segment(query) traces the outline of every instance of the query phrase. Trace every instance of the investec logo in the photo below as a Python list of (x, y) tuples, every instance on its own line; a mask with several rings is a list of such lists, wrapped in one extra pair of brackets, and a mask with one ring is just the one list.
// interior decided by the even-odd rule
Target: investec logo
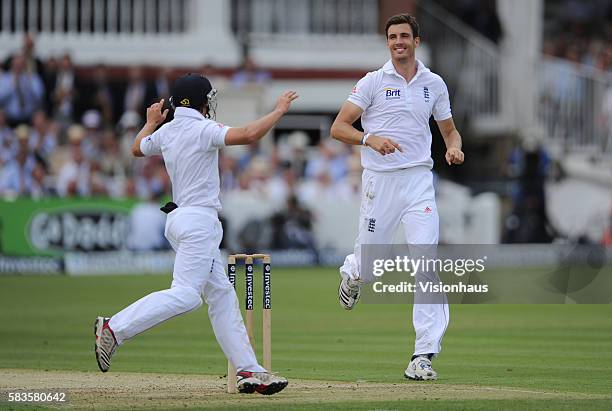
[(392, 88), (384, 88), (386, 101), (387, 100), (392, 100), (399, 99), (401, 98), (400, 89)]
[(250, 264), (246, 264), (246, 297), (247, 295), (246, 302), (246, 310), (252, 310), (253, 308), (253, 266)]
[(270, 269), (270, 265), (265, 263), (264, 268), (264, 279), (263, 277), (264, 285), (264, 309), (270, 309), (271, 307), (271, 286)]

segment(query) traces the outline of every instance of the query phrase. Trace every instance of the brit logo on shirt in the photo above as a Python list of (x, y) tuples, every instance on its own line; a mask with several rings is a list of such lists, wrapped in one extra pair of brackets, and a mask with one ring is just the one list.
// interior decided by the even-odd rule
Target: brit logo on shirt
[(401, 98), (400, 89), (390, 88), (386, 88), (384, 89), (385, 93), (385, 99), (388, 100), (394, 100), (399, 99)]
[(428, 87), (423, 87), (424, 99), (424, 100), (427, 104), (430, 100), (430, 95)]

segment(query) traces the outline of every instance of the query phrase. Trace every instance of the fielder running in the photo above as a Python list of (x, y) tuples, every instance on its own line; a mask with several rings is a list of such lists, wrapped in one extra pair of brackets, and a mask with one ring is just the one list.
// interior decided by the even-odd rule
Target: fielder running
[[(358, 236), (353, 254), (347, 256), (340, 270), (342, 278), (339, 289), (339, 298), (342, 306), (350, 311), (359, 299), (360, 287), (371, 275), (360, 270), (361, 246), (365, 244), (391, 244), (398, 223), (402, 224), (407, 244), (434, 245), (438, 242), (439, 220), (436, 206), (432, 172), (430, 115), (436, 120), (446, 145), (446, 160), (448, 164), (462, 164), (464, 159), (461, 138), (453, 122), (447, 88), (441, 77), (433, 73), (420, 61), (415, 58), (415, 50), (420, 44), (419, 27), (414, 17), (403, 13), (387, 20), (385, 31), (391, 58), (381, 69), (369, 73), (359, 81), (342, 107), (332, 127), (332, 136), (345, 143), (364, 146), (361, 150), (361, 160), (364, 171), (362, 177), (362, 195)], [(438, 378), (430, 361), (441, 349), (441, 341), (449, 322), (449, 311), (446, 296), (442, 295), (435, 303), (414, 304), (413, 321), (416, 334), (414, 354), (404, 374), (408, 378), (418, 380), (432, 380)], [(357, 131), (352, 125), (360, 116), (364, 132)]]
[(288, 385), (287, 379), (271, 374), (258, 363), (243, 323), (236, 294), (225, 273), (219, 250), (222, 232), (217, 212), (221, 209), (219, 195), (218, 150), (224, 146), (252, 144), (266, 135), (289, 109), (291, 104), (298, 96), (291, 90), (279, 96), (275, 109), (267, 115), (241, 128), (231, 128), (213, 121), (216, 105), (215, 92), (207, 78), (197, 74), (188, 74), (175, 81), (170, 102), (174, 110), (174, 120), (155, 130), (166, 118), (168, 110), (162, 111), (163, 99), (147, 108), (147, 122), (137, 135), (132, 147), (132, 154), (137, 157), (162, 155), (172, 183), (173, 201), (161, 209), (168, 213), (164, 233), (176, 252), (171, 288), (147, 295), (110, 318), (98, 317), (95, 322), (95, 353), (100, 370), (105, 372), (109, 370), (111, 358), (118, 347), (131, 338), (175, 316), (195, 310), (202, 305), (202, 297), (209, 307), (209, 315), (216, 338), (227, 358), (237, 367), (237, 389), (243, 393), (257, 392), (268, 395), (281, 391)]

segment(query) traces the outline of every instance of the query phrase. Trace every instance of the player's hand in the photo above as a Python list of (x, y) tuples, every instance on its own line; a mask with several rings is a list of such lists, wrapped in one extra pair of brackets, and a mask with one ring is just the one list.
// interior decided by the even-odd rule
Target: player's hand
[(464, 161), (464, 154), (460, 149), (451, 147), (447, 151), (445, 155), (445, 158), (448, 164), (448, 165), (455, 164), (462, 164)]
[(367, 137), (365, 145), (371, 148), (379, 153), (384, 156), (385, 155), (394, 153), (397, 150), (403, 153), (403, 151), (399, 144), (390, 138), (382, 137), (371, 134)]
[(286, 91), (278, 98), (275, 110), (280, 111), (283, 115), (289, 110), (291, 103), (300, 96), (294, 91)]
[(162, 110), (164, 103), (163, 97), (159, 102), (153, 104), (147, 108), (146, 118), (147, 116), (147, 123), (157, 126), (164, 122), (169, 110), (167, 109), (162, 112)]

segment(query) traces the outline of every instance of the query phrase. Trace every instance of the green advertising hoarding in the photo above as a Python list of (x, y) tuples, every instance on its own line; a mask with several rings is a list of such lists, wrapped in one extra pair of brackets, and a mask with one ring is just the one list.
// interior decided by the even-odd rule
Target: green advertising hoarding
[(114, 251), (124, 249), (129, 227), (129, 214), (138, 201), (133, 199), (83, 198), (68, 199), (48, 198), (39, 200), (29, 199), (17, 199), (13, 201), (0, 200), (0, 254), (15, 256), (63, 256), (65, 252)]

